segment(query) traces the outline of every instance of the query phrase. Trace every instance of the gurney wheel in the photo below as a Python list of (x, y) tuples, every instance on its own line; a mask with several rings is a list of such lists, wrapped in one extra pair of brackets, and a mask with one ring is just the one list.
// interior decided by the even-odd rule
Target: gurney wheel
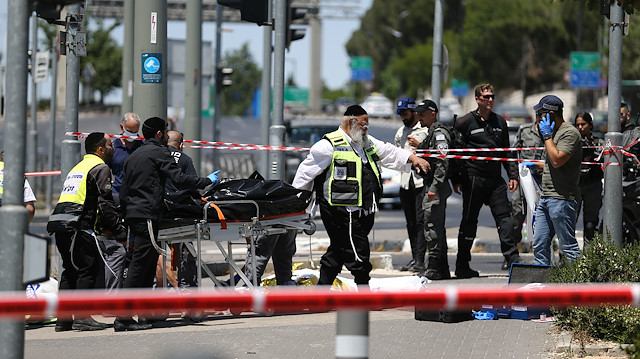
[(311, 228), (305, 229), (304, 228), (303, 232), (308, 235), (313, 235), (316, 231), (316, 226), (315, 222), (311, 220), (307, 220), (305, 223), (305, 225), (309, 226)]

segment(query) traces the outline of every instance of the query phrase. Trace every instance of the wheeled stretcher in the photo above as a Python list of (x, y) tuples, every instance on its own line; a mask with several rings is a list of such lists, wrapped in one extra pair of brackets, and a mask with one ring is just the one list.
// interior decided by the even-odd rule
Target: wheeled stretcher
[[(234, 271), (247, 287), (258, 286), (255, 266), (252, 269), (252, 283), (234, 261), (232, 244), (248, 243), (253, 257), (255, 257), (255, 240), (258, 235), (270, 235), (281, 234), (291, 229), (298, 229), (309, 235), (315, 232), (316, 226), (310, 215), (304, 212), (290, 213), (268, 217), (261, 217), (258, 202), (251, 200), (226, 201), (210, 201), (203, 205), (203, 219), (179, 219), (162, 221), (160, 227), (158, 238), (160, 245), (156, 248), (163, 257), (163, 280), (166, 287), (166, 258), (168, 249), (172, 244), (185, 243), (191, 254), (196, 258), (198, 287), (202, 288), (202, 273), (203, 269), (216, 286), (226, 286), (215, 276), (213, 272), (202, 260), (202, 240), (209, 240), (214, 242), (220, 251), (229, 267), (230, 280), (228, 285), (236, 286)], [(245, 220), (227, 220), (218, 206), (222, 204), (227, 205), (251, 205), (255, 207), (255, 216)], [(217, 218), (211, 218), (208, 214), (210, 206), (216, 210)], [(227, 248), (223, 247), (224, 242), (228, 243)]]

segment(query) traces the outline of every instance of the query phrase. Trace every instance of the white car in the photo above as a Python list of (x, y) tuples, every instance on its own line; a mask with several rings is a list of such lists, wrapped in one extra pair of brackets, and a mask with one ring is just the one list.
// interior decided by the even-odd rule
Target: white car
[(384, 96), (380, 94), (374, 93), (366, 98), (361, 104), (361, 105), (370, 117), (380, 117), (389, 118), (393, 116), (394, 112), (393, 103), (389, 99)]
[(390, 206), (395, 209), (401, 208), (401, 204), (399, 195), (400, 189), (401, 173), (398, 171), (382, 167), (381, 177), (383, 190), (382, 198), (380, 202), (380, 207), (386, 206)]

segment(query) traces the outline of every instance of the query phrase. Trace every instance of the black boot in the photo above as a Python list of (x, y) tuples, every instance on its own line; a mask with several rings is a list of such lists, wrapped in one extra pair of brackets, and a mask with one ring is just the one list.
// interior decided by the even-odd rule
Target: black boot
[(152, 328), (152, 324), (140, 324), (131, 318), (127, 318), (125, 319), (115, 319), (113, 327), (116, 332), (127, 331), (134, 331), (150, 329)]
[(58, 320), (56, 321), (55, 330), (56, 332), (60, 332), (69, 331), (73, 329), (72, 327), (73, 325), (73, 321), (67, 320)]
[(97, 322), (97, 321), (90, 317), (89, 317), (82, 319), (76, 319), (73, 321), (72, 328), (75, 330), (86, 331), (90, 331), (103, 330), (108, 326), (104, 323)]

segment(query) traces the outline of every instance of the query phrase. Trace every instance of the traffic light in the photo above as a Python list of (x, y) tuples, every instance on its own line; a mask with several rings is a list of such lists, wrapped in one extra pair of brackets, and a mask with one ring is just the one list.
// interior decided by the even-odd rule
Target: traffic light
[(84, 3), (84, 0), (31, 0), (32, 8), (36, 13), (39, 18), (45, 19), (49, 23), (57, 23), (58, 20), (60, 20), (60, 13), (63, 7), (73, 4), (80, 3)]
[(309, 9), (302, 7), (292, 7), (289, 0), (287, 2), (286, 42), (286, 49), (288, 50), (292, 41), (298, 40), (304, 38), (306, 31), (305, 29), (297, 28), (291, 28), (291, 26), (295, 20), (299, 20), (304, 18), (307, 14)]
[(233, 70), (232, 68), (228, 68), (218, 67), (216, 73), (216, 90), (219, 91), (223, 90), (224, 88), (232, 85), (232, 79), (229, 77), (233, 74)]
[(255, 23), (260, 26), (269, 23), (268, 4), (268, 0), (219, 0), (216, 2), (220, 5), (233, 8), (241, 11), (241, 20)]

